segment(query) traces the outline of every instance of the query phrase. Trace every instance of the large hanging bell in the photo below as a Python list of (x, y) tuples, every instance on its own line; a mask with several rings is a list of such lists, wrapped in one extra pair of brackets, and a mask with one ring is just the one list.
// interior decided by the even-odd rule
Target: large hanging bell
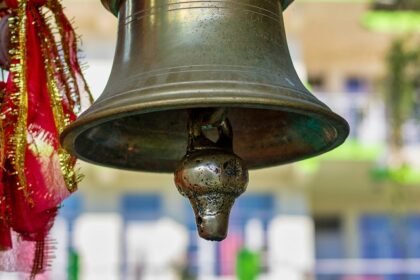
[(62, 134), (64, 146), (80, 158), (89, 162), (117, 168), (159, 172), (173, 172), (187, 149), (187, 111), (192, 108), (215, 107), (229, 107), (228, 117), (234, 132), (234, 150), (246, 163), (249, 168), (261, 168), (294, 161), (317, 155), (332, 149), (344, 141), (349, 131), (347, 123), (317, 99), (305, 88), (295, 72), (288, 50), (279, 0), (195, 1), (169, 0), (103, 0), (114, 12), (119, 11), (119, 30), (117, 47), (111, 75), (104, 93), (87, 111)]
[[(200, 108), (217, 112), (222, 107), (223, 117), (218, 123), (228, 120), (233, 138), (233, 150), (239, 158), (231, 160), (244, 163), (248, 168), (262, 168), (300, 160), (326, 152), (340, 145), (348, 135), (349, 129), (347, 122), (312, 95), (299, 80), (290, 57), (283, 25), (282, 11), (293, 0), (223, 0), (193, 1), (171, 0), (102, 0), (105, 6), (119, 17), (118, 42), (111, 75), (105, 90), (98, 100), (61, 134), (64, 147), (85, 161), (116, 168), (158, 172), (179, 172), (179, 165), (192, 141), (187, 124)], [(243, 190), (243, 180), (248, 175), (244, 173), (237, 178)], [(223, 233), (219, 234), (216, 239), (223, 239)], [(183, 162), (184, 166), (189, 166), (189, 162)]]

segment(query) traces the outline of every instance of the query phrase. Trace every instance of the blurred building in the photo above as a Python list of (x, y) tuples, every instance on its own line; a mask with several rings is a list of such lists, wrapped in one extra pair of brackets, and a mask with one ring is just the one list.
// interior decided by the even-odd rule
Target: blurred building
[[(362, 26), (362, 18), (369, 8), (369, 3), (362, 1), (297, 1), (285, 11), (286, 29), (292, 54), (298, 71), (303, 80), (307, 80), (315, 95), (348, 120), (352, 129), (349, 141), (337, 151), (317, 159), (295, 164), (251, 172), (248, 192), (237, 201), (232, 213), (229, 238), (220, 244), (200, 240), (197, 235), (192, 211), (187, 201), (179, 195), (173, 183), (172, 175), (138, 173), (109, 169), (81, 163), (81, 168), (85, 176), (79, 193), (64, 204), (56, 235), (60, 246), (51, 279), (65, 279), (69, 265), (69, 247), (78, 254), (77, 270), (82, 279), (235, 279), (237, 253), (245, 246), (260, 253), (262, 268), (261, 279), (376, 280), (420, 280), (420, 189), (417, 183), (400, 184), (390, 181), (375, 181), (374, 171), (386, 153), (387, 126), (381, 88), (386, 72), (385, 57), (391, 42), (397, 35), (369, 31)], [(94, 96), (99, 96), (107, 81), (111, 67), (117, 27), (117, 20), (102, 7), (99, 0), (66, 0), (67, 13), (74, 16), (84, 43), (83, 49), (90, 68), (86, 71)], [(418, 125), (413, 121), (406, 125), (407, 154), (411, 156), (413, 166), (418, 166)]]

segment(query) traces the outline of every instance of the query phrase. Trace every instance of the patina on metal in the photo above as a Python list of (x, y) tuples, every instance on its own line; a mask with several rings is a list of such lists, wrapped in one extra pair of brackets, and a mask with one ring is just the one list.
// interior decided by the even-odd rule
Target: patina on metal
[[(115, 15), (116, 16), (118, 16), (120, 8), (122, 4), (125, 0), (101, 0), (101, 1), (105, 8)], [(284, 10), (295, 0), (280, 0), (281, 6), (282, 9)], [(218, 2), (214, 0), (212, 1), (207, 1), (210, 2)], [(175, 2), (182, 2), (180, 1), (172, 1)]]
[(118, 39), (113, 68), (107, 86), (98, 100), (62, 133), (62, 143), (66, 149), (85, 161), (111, 167), (134, 170), (158, 172), (174, 172), (182, 161), (187, 150), (189, 134), (187, 127), (192, 109), (226, 108), (225, 117), (232, 127), (234, 153), (251, 169), (273, 166), (308, 158), (328, 151), (343, 143), (350, 131), (347, 122), (332, 111), (309, 92), (298, 78), (291, 59), (284, 30), (282, 11), (290, 1), (268, 0), (220, 0), (216, 1), (146, 0), (103, 0), (104, 4), (118, 16), (119, 24)]
[[(180, 193), (189, 199), (195, 213), (198, 232), (201, 237), (208, 240), (219, 241), (226, 238), (230, 211), (236, 198), (244, 192), (248, 183), (248, 171), (243, 160), (233, 153), (233, 136), (230, 124), (224, 113), (224, 108), (208, 110), (194, 109), (189, 113), (188, 136), (188, 144), (187, 153), (178, 166), (175, 172), (175, 183)], [(213, 129), (217, 130), (217, 137), (213, 140), (209, 139), (205, 132)]]
[(118, 16), (119, 11), (120, 7), (124, 0), (101, 0), (101, 1), (105, 8), (115, 15), (116, 16)]

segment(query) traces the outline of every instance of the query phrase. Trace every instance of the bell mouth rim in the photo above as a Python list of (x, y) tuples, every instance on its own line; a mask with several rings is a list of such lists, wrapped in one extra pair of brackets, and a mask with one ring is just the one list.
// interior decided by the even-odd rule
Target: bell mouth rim
[(266, 97), (259, 98), (253, 97), (240, 97), (240, 104), (238, 98), (230, 96), (221, 98), (220, 96), (208, 97), (201, 91), (200, 96), (186, 97), (135, 103), (130, 105), (123, 106), (123, 108), (105, 108), (103, 111), (94, 113), (96, 110), (86, 110), (76, 121), (71, 124), (61, 133), (60, 138), (61, 145), (70, 153), (80, 159), (87, 162), (102, 166), (126, 170), (165, 173), (173, 172), (175, 170), (145, 170), (141, 168), (134, 168), (118, 166), (95, 161), (88, 158), (77, 152), (75, 145), (76, 139), (85, 132), (94, 127), (115, 120), (126, 117), (173, 110), (181, 110), (197, 108), (219, 107), (249, 109), (269, 110), (293, 113), (304, 116), (314, 118), (329, 126), (335, 130), (335, 136), (333, 140), (326, 144), (320, 149), (314, 151), (303, 156), (298, 156), (288, 160), (280, 160), (276, 163), (260, 164), (256, 166), (250, 166), (249, 169), (261, 169), (290, 163), (320, 155), (332, 150), (344, 143), (350, 132), (350, 127), (346, 120), (339, 115), (330, 110), (327, 106), (315, 99), (313, 101), (302, 99), (298, 97), (284, 96), (275, 100), (271, 99), (269, 103)]

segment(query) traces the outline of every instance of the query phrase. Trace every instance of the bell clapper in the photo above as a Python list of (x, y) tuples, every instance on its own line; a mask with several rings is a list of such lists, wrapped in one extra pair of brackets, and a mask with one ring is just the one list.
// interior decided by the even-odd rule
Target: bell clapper
[[(197, 227), (200, 236), (206, 240), (219, 241), (226, 239), (230, 212), (236, 198), (245, 192), (248, 182), (248, 171), (243, 160), (233, 153), (233, 135), (230, 123), (226, 116), (227, 110), (223, 108), (219, 109), (194, 109), (190, 111), (188, 127), (188, 146), (186, 154), (179, 164), (175, 172), (175, 183), (180, 193), (189, 199), (195, 214)], [(216, 129), (218, 138), (214, 141), (210, 139), (210, 135), (205, 133)]]

